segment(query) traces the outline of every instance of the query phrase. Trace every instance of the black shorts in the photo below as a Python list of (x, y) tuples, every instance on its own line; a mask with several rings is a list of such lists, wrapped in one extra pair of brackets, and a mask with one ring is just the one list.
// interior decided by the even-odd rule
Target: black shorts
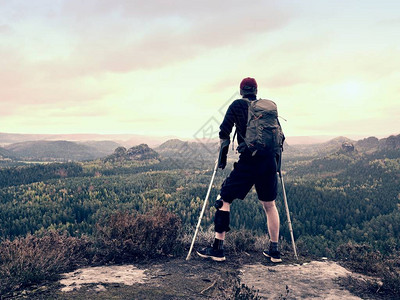
[(254, 184), (259, 200), (264, 201), (272, 201), (276, 199), (277, 195), (277, 161), (279, 157), (274, 155), (258, 157), (249, 155), (247, 151), (240, 155), (238, 162), (234, 162), (234, 168), (230, 174), (222, 184), (220, 194), (222, 199), (226, 202), (232, 203), (236, 199), (244, 199)]

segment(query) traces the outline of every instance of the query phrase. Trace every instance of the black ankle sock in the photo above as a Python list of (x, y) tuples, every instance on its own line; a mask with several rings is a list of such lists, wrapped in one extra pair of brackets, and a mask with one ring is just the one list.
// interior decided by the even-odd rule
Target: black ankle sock
[(224, 240), (222, 240), (215, 238), (214, 242), (213, 247), (215, 250), (222, 250), (223, 248), (223, 244)]
[(274, 252), (277, 252), (278, 250), (278, 242), (272, 242), (271, 240), (270, 245), (270, 250)]

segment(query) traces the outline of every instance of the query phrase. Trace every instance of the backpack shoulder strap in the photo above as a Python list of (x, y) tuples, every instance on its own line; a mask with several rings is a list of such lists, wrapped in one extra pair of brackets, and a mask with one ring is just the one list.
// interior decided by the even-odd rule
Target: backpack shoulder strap
[[(244, 141), (245, 137), (242, 136), (242, 135), (238, 130), (237, 126), (235, 124), (235, 130), (232, 141), (233, 141), (232, 146), (232, 151), (234, 148), (234, 141), (237, 133)], [(243, 100), (247, 102), (248, 106), (250, 106), (251, 102), (249, 99), (245, 98), (242, 98), (237, 100)]]

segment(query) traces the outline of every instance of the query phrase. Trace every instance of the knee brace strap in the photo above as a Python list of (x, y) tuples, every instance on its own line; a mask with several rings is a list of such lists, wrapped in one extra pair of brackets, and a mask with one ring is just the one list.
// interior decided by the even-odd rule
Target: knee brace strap
[(215, 227), (215, 231), (219, 233), (226, 232), (228, 232), (230, 229), (229, 225), (230, 219), (230, 213), (229, 211), (225, 211), (217, 210), (215, 214), (214, 223)]

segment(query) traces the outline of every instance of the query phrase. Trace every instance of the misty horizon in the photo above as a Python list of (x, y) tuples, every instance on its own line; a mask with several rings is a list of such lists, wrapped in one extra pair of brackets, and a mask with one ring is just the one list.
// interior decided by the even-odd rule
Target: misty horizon
[[(214, 136), (210, 138), (200, 138), (194, 137), (188, 138), (171, 135), (165, 136), (150, 136), (138, 134), (108, 134), (86, 133), (79, 133), (44, 134), (40, 134), (8, 133), (0, 132), (0, 146), (19, 142), (38, 141), (42, 140), (47, 141), (56, 141), (63, 140), (80, 142), (89, 141), (112, 141), (131, 146), (137, 145), (143, 143), (153, 147), (158, 146), (169, 140), (177, 139), (183, 141), (205, 143), (218, 141), (218, 136)], [(375, 137), (379, 139), (386, 138), (397, 134), (393, 134), (385, 136), (373, 136), (369, 135), (365, 136), (337, 135), (339, 136), (330, 135), (290, 136), (286, 137), (286, 141), (289, 145), (316, 144), (327, 142), (336, 138), (343, 137), (355, 141), (365, 139), (371, 137)]]

